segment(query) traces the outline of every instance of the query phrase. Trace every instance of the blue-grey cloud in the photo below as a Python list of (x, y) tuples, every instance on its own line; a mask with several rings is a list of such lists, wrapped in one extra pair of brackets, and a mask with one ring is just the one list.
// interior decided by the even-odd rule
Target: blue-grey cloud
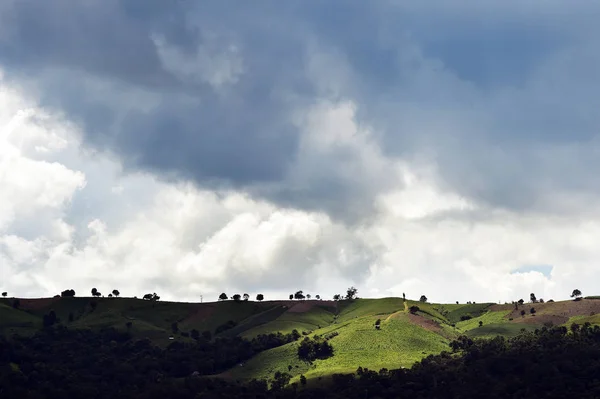
[[(302, 130), (294, 122), (298, 112), (324, 97), (352, 100), (357, 106), (357, 121), (373, 127), (386, 157), (410, 159), (414, 154), (431, 154), (440, 171), (440, 185), (481, 202), (514, 209), (555, 206), (545, 198), (554, 191), (599, 191), (600, 184), (593, 174), (600, 98), (595, 86), (600, 76), (599, 38), (590, 17), (599, 6), (550, 2), (542, 8), (515, 2), (493, 2), (485, 7), (458, 1), (452, 8), (447, 3), (334, 1), (240, 2), (142, 1), (25, 1), (4, 4), (0, 21), (0, 64), (10, 79), (36, 87), (44, 105), (62, 110), (68, 117), (82, 125), (87, 145), (116, 152), (127, 167), (151, 171), (167, 178), (190, 179), (201, 185), (237, 187), (291, 206), (317, 208), (322, 205), (328, 212), (343, 214), (349, 196), (359, 196), (365, 206), (382, 185), (340, 179), (326, 169), (308, 190), (286, 186), (298, 153)], [(309, 68), (315, 50), (331, 55), (329, 70)], [(348, 77), (333, 91), (325, 87), (343, 71)], [(320, 82), (314, 74), (326, 75)]]

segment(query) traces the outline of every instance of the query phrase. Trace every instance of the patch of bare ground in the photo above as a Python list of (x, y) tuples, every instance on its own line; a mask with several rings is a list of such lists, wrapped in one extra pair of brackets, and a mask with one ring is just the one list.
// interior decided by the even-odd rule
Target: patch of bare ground
[(192, 323), (201, 322), (209, 318), (215, 311), (215, 305), (211, 304), (197, 304), (190, 313), (183, 321), (185, 323)]
[(44, 309), (48, 307), (53, 303), (61, 299), (57, 298), (50, 297), (52, 298), (46, 298), (24, 299), (20, 299), (20, 308), (24, 310), (37, 310)]
[(531, 324), (543, 324), (550, 323), (554, 326), (558, 326), (567, 322), (569, 318), (565, 316), (546, 314), (537, 315), (533, 316), (528, 314), (523, 317), (520, 315), (512, 321), (516, 323)]
[[(581, 315), (589, 316), (600, 313), (600, 301), (583, 299), (579, 301), (569, 301), (538, 303), (527, 303), (523, 305), (519, 305), (517, 310), (512, 304), (512, 310), (508, 317), (513, 318), (515, 322), (522, 322), (536, 324), (542, 324), (547, 321), (551, 321), (556, 325), (566, 323), (570, 317)], [(530, 310), (533, 307), (536, 311), (536, 316), (531, 317)], [(521, 310), (525, 310), (526, 314), (524, 318), (520, 315)]]
[(286, 312), (293, 313), (304, 313), (309, 311), (317, 305), (319, 303), (316, 301), (301, 301), (303, 302), (296, 303), (289, 307), (288, 311)]
[(270, 301), (269, 303), (285, 306), (289, 308), (288, 312), (295, 313), (303, 313), (308, 311), (315, 307), (328, 308), (335, 311), (337, 302), (335, 301), (312, 300), (296, 301), (291, 301)]
[(439, 333), (443, 330), (442, 329), (437, 321), (432, 320), (428, 318), (410, 313), (408, 313), (408, 317), (411, 322), (427, 330)]
[(493, 304), (495, 305), (491, 305), (488, 309), (491, 311), (505, 311), (509, 310), (514, 309), (514, 305), (508, 304)]

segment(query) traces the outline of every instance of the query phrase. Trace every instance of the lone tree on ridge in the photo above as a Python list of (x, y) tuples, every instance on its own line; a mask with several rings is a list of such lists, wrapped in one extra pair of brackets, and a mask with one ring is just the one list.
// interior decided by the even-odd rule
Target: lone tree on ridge
[(351, 286), (351, 287), (347, 289), (347, 293), (345, 298), (349, 300), (355, 299), (356, 295), (358, 291), (354, 286)]

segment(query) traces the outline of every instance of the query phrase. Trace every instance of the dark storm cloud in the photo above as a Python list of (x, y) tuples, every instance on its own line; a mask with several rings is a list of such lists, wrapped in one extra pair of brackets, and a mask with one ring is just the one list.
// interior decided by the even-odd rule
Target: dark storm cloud
[[(597, 32), (591, 17), (599, 7), (550, 3), (490, 2), (486, 7), (458, 1), (451, 8), (448, 3), (333, 1), (244, 2), (142, 1), (23, 1), (2, 4), (0, 19), (0, 63), (9, 78), (34, 84), (45, 105), (60, 109), (84, 127), (86, 144), (116, 152), (127, 166), (151, 171), (165, 177), (191, 179), (202, 185), (231, 185), (288, 205), (312, 209), (321, 207), (342, 218), (347, 209), (365, 207), (379, 190), (390, 185), (341, 180), (325, 167), (309, 189), (287, 187), (287, 179), (297, 157), (300, 130), (293, 122), (298, 112), (323, 97), (347, 98), (357, 103), (357, 121), (375, 128), (386, 156), (408, 158), (420, 153), (432, 154), (440, 169), (442, 185), (478, 201), (509, 208), (537, 207), (550, 190), (598, 190), (600, 186), (589, 172), (597, 162), (593, 157), (599, 119), (595, 114), (600, 101), (596, 87), (600, 74)], [(334, 76), (345, 67), (352, 78), (334, 94), (323, 90), (307, 70), (314, 47), (333, 54), (332, 70), (311, 72)], [(169, 49), (161, 55), (156, 38)], [(216, 56), (226, 64), (210, 64)], [(178, 64), (196, 60), (196, 67)]]
[[(219, 179), (239, 185), (280, 179), (294, 155), (298, 135), (291, 123), (291, 105), (287, 95), (302, 96), (310, 89), (301, 73), (302, 47), (291, 38), (285, 40), (260, 27), (246, 35), (233, 35), (242, 47), (243, 76), (231, 91), (218, 92), (207, 82), (180, 79), (165, 69), (151, 36), (159, 34), (177, 51), (192, 56), (204, 40), (197, 26), (211, 28), (221, 23), (186, 2), (149, 2), (80, 2), (60, 1), (38, 2), (15, 2), (2, 21), (10, 27), (0, 46), (0, 56), (10, 78), (35, 78), (45, 104), (64, 110), (68, 116), (84, 126), (87, 141), (96, 146), (106, 147), (120, 154), (126, 164), (200, 181)], [(136, 109), (136, 104), (124, 104), (120, 97), (128, 91), (141, 89), (154, 106), (146, 110)], [(87, 83), (95, 79), (101, 87), (100, 93), (86, 91)], [(232, 28), (231, 18), (225, 21), (225, 32)]]

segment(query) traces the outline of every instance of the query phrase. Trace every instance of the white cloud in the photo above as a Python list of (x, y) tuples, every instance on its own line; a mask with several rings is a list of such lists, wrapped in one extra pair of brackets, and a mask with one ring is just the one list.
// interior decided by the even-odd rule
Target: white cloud
[[(252, 64), (252, 50), (239, 47), (229, 38), (203, 33), (203, 43), (190, 49), (156, 35), (151, 39), (163, 68), (188, 88), (204, 82), (216, 89), (230, 88), (234, 99), (247, 71), (267, 86), (247, 85), (249, 91), (295, 104), (298, 141), (281, 182), (265, 185), (269, 191), (286, 191), (288, 207), (263, 199), (277, 197), (233, 190), (213, 191), (186, 183), (160, 180), (151, 173), (123, 173), (126, 150), (121, 159), (101, 151), (87, 152), (68, 120), (40, 108), (4, 83), (0, 83), (0, 269), (2, 288), (18, 295), (52, 295), (68, 287), (87, 294), (93, 285), (104, 292), (117, 288), (126, 296), (156, 291), (165, 299), (194, 300), (202, 293), (207, 301), (222, 292), (262, 292), (273, 299), (300, 288), (327, 297), (355, 284), (361, 296), (407, 295), (414, 299), (425, 293), (432, 301), (508, 301), (528, 296), (531, 291), (544, 298), (564, 298), (576, 287), (591, 295), (600, 272), (595, 262), (600, 255), (595, 241), (600, 229), (594, 161), (598, 151), (595, 114), (597, 94), (589, 83), (597, 78), (597, 52), (593, 41), (556, 51), (535, 64), (523, 79), (498, 88), (478, 87), (479, 82), (463, 80), (459, 66), (440, 60), (415, 38), (382, 26), (373, 60), (353, 47), (344, 48), (344, 39), (315, 35), (303, 66), (270, 82), (271, 73), (277, 72), (276, 55)], [(169, 81), (164, 92), (147, 82), (158, 76), (150, 67), (138, 82), (125, 82), (129, 67), (118, 78), (52, 66), (42, 72), (77, 77), (90, 107), (75, 108), (100, 120), (107, 101), (119, 114), (108, 126), (107, 142), (122, 140), (137, 148), (133, 138), (119, 134), (115, 126), (140, 110), (139, 119), (152, 114), (166, 92), (175, 90)], [(302, 72), (315, 87), (315, 98), (294, 102), (295, 87)], [(503, 6), (484, 13), (491, 26), (513, 14)], [(525, 265), (552, 265), (550, 277), (538, 272), (512, 273)], [(241, 113), (263, 95), (242, 97), (231, 110)], [(453, 13), (453, 22), (478, 19), (461, 11)], [(577, 139), (570, 140), (560, 126), (576, 128)], [(406, 8), (415, 14), (430, 13), (419, 5)], [(204, 93), (188, 100), (195, 106), (207, 98)], [(194, 162), (166, 164), (184, 168), (199, 167)], [(217, 131), (223, 120), (217, 117), (208, 127)], [(533, 11), (528, 7), (518, 19), (527, 20)], [(169, 109), (167, 122), (178, 117)], [(193, 151), (181, 156), (186, 160), (193, 158)], [(164, 123), (167, 128), (177, 128), (177, 123)]]
[[(154, 290), (166, 299), (195, 300), (202, 294), (207, 301), (222, 292), (265, 292), (268, 298), (283, 297), (298, 288), (327, 297), (355, 284), (363, 296), (406, 295), (416, 298), (424, 292), (432, 301), (509, 300), (526, 297), (531, 290), (543, 298), (564, 298), (574, 287), (593, 293), (593, 282), (599, 273), (594, 263), (600, 255), (593, 238), (600, 234), (600, 225), (593, 219), (560, 216), (522, 215), (485, 208), (437, 185), (436, 167), (387, 158), (376, 144), (368, 127), (357, 125), (354, 118), (356, 106), (350, 103), (322, 103), (307, 111), (305, 122), (307, 133), (297, 162), (300, 168), (292, 181), (299, 185), (303, 177), (324, 167), (336, 169), (339, 178), (364, 180), (359, 187), (380, 183), (380, 175), (387, 174), (385, 184), (374, 199), (375, 218), (350, 227), (333, 220), (323, 213), (281, 208), (238, 191), (214, 192), (198, 189), (188, 184), (161, 182), (147, 174), (122, 174), (120, 166), (110, 157), (80, 151), (78, 141), (68, 124), (58, 125), (57, 119), (41, 118), (44, 112), (27, 106), (17, 92), (4, 90), (1, 98), (4, 112), (0, 203), (2, 207), (2, 231), (0, 235), (0, 269), (4, 290), (27, 296), (52, 295), (67, 287), (86, 294), (93, 285), (106, 293), (116, 287), (125, 295), (140, 295)], [(554, 266), (550, 278), (538, 272), (510, 273), (523, 265), (546, 264)], [(29, 230), (23, 230), (20, 219), (33, 223)], [(60, 161), (46, 162), (43, 157), (52, 157)], [(39, 152), (34, 149), (41, 146), (50, 150)], [(331, 161), (341, 155), (341, 163)]]

